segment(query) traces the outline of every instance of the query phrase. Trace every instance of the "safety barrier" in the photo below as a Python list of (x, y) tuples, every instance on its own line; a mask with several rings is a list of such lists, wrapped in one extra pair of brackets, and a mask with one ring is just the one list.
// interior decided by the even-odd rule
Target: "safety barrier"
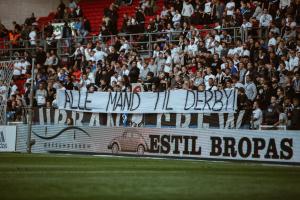
[[(31, 151), (34, 153), (72, 153), (122, 155), (187, 158), (200, 159), (225, 160), (252, 161), (291, 164), (300, 164), (300, 142), (299, 144), (300, 137), (299, 132), (293, 131), (286, 131), (282, 132), (274, 131), (245, 131), (241, 132), (237, 130), (225, 130), (205, 129), (201, 130), (181, 129), (161, 129), (122, 127), (97, 127), (52, 125), (48, 126), (37, 125), (32, 127), (31, 140)], [(25, 125), (18, 125), (17, 130), (16, 151), (21, 152), (25, 152), (27, 147), (26, 140), (28, 133), (28, 127)]]
[[(110, 43), (114, 42), (116, 36), (122, 37), (126, 38), (130, 46), (135, 47), (139, 53), (147, 56), (151, 56), (153, 51), (153, 44), (163, 42), (173, 43), (177, 43), (179, 40), (179, 34), (189, 34), (191, 31), (163, 31), (165, 32), (143, 33), (139, 33), (131, 34), (121, 33), (117, 35), (98, 36), (78, 37), (74, 36), (71, 38), (62, 38), (58, 39), (52, 38), (45, 38), (44, 33), (40, 36), (44, 39), (38, 39), (35, 41), (36, 45), (30, 45), (30, 40), (21, 40), (14, 42), (8, 40), (0, 41), (0, 56), (2, 60), (6, 59), (14, 59), (14, 52), (23, 51), (35, 52), (36, 46), (42, 46), (45, 51), (56, 50), (58, 57), (70, 56), (72, 52), (72, 48), (69, 47), (74, 46), (78, 43), (86, 44), (88, 40), (93, 42), (100, 41)], [(231, 35), (233, 44), (238, 39), (245, 41), (245, 35), (243, 31), (240, 27), (230, 27), (232, 28), (210, 29), (199, 29), (195, 28), (194, 31), (198, 32), (201, 36), (205, 36), (205, 35), (213, 30), (219, 30), (217, 31), (225, 30)]]

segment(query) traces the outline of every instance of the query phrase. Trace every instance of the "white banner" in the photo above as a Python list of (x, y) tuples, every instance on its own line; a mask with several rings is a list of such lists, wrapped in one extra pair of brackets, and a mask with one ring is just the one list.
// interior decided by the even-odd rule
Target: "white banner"
[(0, 152), (13, 152), (15, 151), (16, 143), (16, 126), (0, 126)]
[[(53, 29), (53, 34), (55, 34), (55, 39), (61, 39), (62, 37), (62, 32), (64, 25), (64, 23), (52, 23)], [(74, 22), (70, 22), (68, 23), (72, 30), (75, 29), (74, 28)], [(72, 32), (73, 37), (74, 35), (73, 31)]]
[[(98, 127), (76, 126), (61, 126), (57, 125), (47, 126), (38, 125), (33, 127), (32, 132), (32, 137), (36, 142), (32, 147), (32, 152), (37, 153), (53, 152), (55, 153), (59, 152), (70, 153), (75, 152), (99, 154), (134, 155), (138, 155), (166, 157), (174, 157), (204, 159), (226, 160), (259, 161), (277, 163), (291, 163), (300, 164), (300, 136), (299, 131), (272, 131), (236, 130), (200, 129), (189, 129), (175, 128), (171, 129), (119, 127)], [(18, 136), (17, 151), (26, 151), (27, 125), (18, 126)]]
[(227, 89), (229, 90), (217, 91), (206, 91), (202, 92), (189, 90), (171, 90), (163, 92), (142, 92), (138, 93), (134, 92), (97, 92), (91, 93), (72, 90), (58, 90), (57, 99), (58, 108), (61, 109), (86, 112), (101, 113), (235, 113), (237, 106), (237, 92), (233, 89)]

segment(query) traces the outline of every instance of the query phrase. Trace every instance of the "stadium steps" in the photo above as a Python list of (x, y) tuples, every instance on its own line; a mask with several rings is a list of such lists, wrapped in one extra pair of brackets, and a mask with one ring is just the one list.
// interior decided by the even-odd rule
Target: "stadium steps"
[[(120, 7), (119, 11), (118, 12), (119, 17), (118, 20), (118, 25), (117, 23), (118, 30), (121, 30), (123, 23), (123, 15), (126, 14), (129, 16), (135, 16), (136, 9), (139, 5), (139, 0), (133, 0), (133, 3), (129, 6), (124, 6)], [(164, 2), (162, 1), (164, 0), (157, 0), (155, 4), (156, 10), (153, 16), (145, 16), (145, 26), (147, 26), (150, 20), (155, 18), (156, 14), (160, 14), (161, 11), (163, 7)]]
[(52, 21), (55, 17), (55, 13), (54, 12), (50, 12), (48, 15), (48, 16), (43, 17), (39, 17), (37, 21), (39, 29), (40, 28), (42, 28), (42, 27), (47, 25), (48, 23), (48, 22)]
[(126, 5), (121, 6), (118, 11), (118, 18), (117, 27), (119, 31), (121, 30), (123, 23), (123, 18), (124, 20), (123, 15), (125, 14), (129, 16), (135, 16), (136, 8), (137, 7), (139, 6), (139, 0), (133, 0), (132, 4), (128, 6)]
[(155, 12), (153, 16), (145, 16), (145, 26), (146, 28), (149, 23), (151, 19), (155, 19), (156, 15), (160, 15), (161, 12), (163, 8), (164, 2), (164, 0), (157, 0), (156, 3), (155, 8)]
[(85, 17), (90, 21), (91, 27), (91, 35), (98, 35), (101, 22), (104, 15), (104, 9), (109, 7), (109, 5), (115, 1), (112, 0), (81, 0), (79, 4), (82, 10)]
[[(114, 0), (81, 0), (79, 3), (84, 15), (87, 19), (89, 19), (91, 26), (91, 35), (98, 35), (102, 19), (104, 15), (104, 9), (109, 7), (110, 4), (114, 2)], [(123, 23), (123, 15), (126, 14), (129, 16), (135, 16), (136, 9), (139, 5), (139, 0), (133, 0), (132, 4), (128, 6), (124, 5), (120, 6), (118, 11), (118, 15), (119, 15), (117, 24), (118, 30), (121, 30)], [(155, 18), (155, 15), (160, 13), (162, 9), (163, 5), (163, 0), (157, 0), (156, 3), (156, 10), (153, 16), (145, 16), (145, 26), (148, 26), (147, 25), (151, 19)], [(43, 17), (39, 17), (38, 20), (39, 27), (42, 27), (46, 25), (55, 18), (55, 14), (56, 13), (52, 12), (47, 16)]]

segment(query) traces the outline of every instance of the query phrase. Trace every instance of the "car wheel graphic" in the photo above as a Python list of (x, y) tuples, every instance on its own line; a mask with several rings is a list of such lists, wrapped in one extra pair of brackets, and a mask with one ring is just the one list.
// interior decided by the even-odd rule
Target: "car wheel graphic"
[(143, 155), (145, 150), (144, 146), (143, 145), (139, 145), (137, 148), (137, 154), (139, 155)]
[(112, 154), (117, 154), (119, 151), (119, 147), (117, 143), (114, 143), (112, 146)]

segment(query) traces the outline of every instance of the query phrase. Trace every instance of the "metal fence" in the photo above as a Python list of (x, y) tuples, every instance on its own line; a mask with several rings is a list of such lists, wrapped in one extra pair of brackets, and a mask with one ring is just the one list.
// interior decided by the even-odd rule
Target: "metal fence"
[[(156, 43), (168, 42), (169, 43), (178, 43), (180, 34), (185, 34), (189, 35), (189, 31), (173, 31), (169, 32), (163, 31), (165, 32), (141, 33), (129, 34), (125, 33), (121, 33), (117, 35), (98, 36), (78, 37), (74, 36), (71, 38), (63, 38), (59, 39), (45, 38), (43, 32), (40, 36), (44, 39), (39, 39), (35, 41), (36, 45), (30, 45), (30, 40), (20, 40), (15, 42), (7, 40), (0, 41), (0, 54), (1, 60), (10, 60), (15, 57), (14, 53), (26, 51), (34, 53), (36, 46), (42, 46), (46, 52), (53, 50), (57, 51), (57, 56), (62, 57), (71, 55), (73, 49), (70, 47), (74, 47), (78, 43), (85, 44), (89, 41), (95, 42), (100, 41), (107, 43), (113, 43), (116, 37), (124, 37), (128, 41), (130, 46), (135, 48), (140, 54), (147, 56), (152, 56), (153, 46)], [(244, 30), (239, 27), (230, 27), (232, 28), (212, 29), (194, 29), (197, 33), (203, 37), (208, 33), (214, 30), (220, 31), (225, 30), (231, 35), (232, 39), (232, 45), (237, 39), (244, 41), (246, 35)]]

